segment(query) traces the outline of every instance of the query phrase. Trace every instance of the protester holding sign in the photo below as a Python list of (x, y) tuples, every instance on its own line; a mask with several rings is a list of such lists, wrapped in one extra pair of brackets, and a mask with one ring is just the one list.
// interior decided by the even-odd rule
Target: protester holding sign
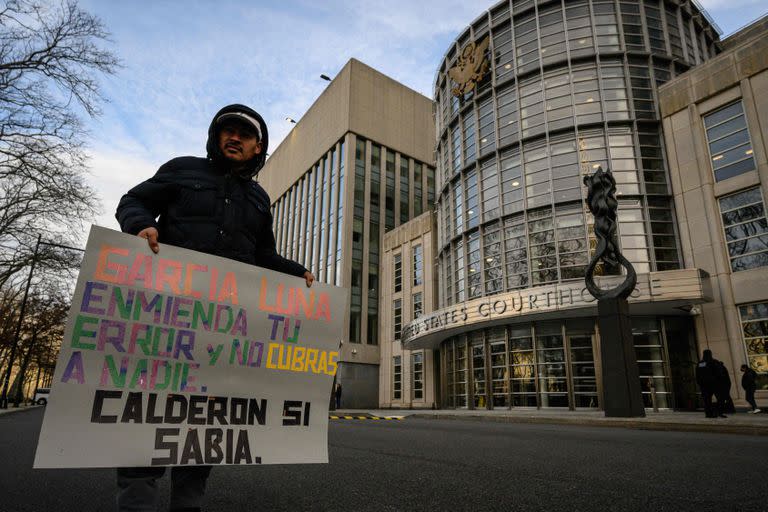
[[(262, 187), (253, 179), (265, 162), (268, 145), (267, 125), (259, 114), (246, 106), (234, 104), (223, 108), (216, 114), (208, 129), (207, 158), (183, 157), (173, 159), (163, 165), (153, 177), (130, 190), (120, 201), (116, 216), (123, 231), (146, 239), (152, 251), (158, 254), (163, 243), (223, 257), (304, 278), (308, 288), (315, 278), (306, 268), (277, 254), (270, 210), (270, 199)], [(119, 510), (153, 510), (156, 502), (157, 487), (156, 480), (163, 475), (165, 467), (118, 468)], [(171, 510), (200, 510), (206, 483), (212, 466), (177, 466), (171, 471), (172, 485)]]

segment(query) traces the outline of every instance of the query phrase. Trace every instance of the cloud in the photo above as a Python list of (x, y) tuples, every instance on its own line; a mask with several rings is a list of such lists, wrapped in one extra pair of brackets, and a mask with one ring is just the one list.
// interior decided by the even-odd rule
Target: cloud
[(262, 113), (270, 129), (270, 152), (274, 150), (293, 127), (284, 117), (300, 118), (328, 85), (318, 77), (322, 73), (333, 75), (353, 56), (421, 93), (431, 97), (434, 72), (445, 50), (462, 29), (488, 7), (451, 0), (439, 4), (393, 0), (383, 10), (380, 3), (369, 0), (337, 2), (296, 1), (283, 3), (221, 1), (213, 8), (205, 2), (185, 2), (182, 10), (177, 4), (160, 2), (110, 3), (83, 0), (84, 7), (100, 17), (113, 35), (114, 49), (125, 65), (117, 75), (103, 79), (103, 90), (110, 101), (104, 108), (104, 116), (90, 122), (93, 183), (101, 195), (105, 213), (99, 219), (99, 224), (115, 226), (112, 216), (119, 197), (131, 186), (150, 176), (162, 162), (179, 155), (203, 155), (208, 126), (214, 113), (227, 103), (240, 102), (251, 105)]
[(754, 5), (765, 4), (765, 0), (698, 0), (698, 3), (703, 7), (709, 11), (716, 11), (724, 8), (731, 9)]
[(113, 229), (119, 230), (120, 228), (114, 216), (119, 199), (131, 188), (141, 182), (151, 177), (163, 162), (159, 162), (132, 156), (126, 153), (106, 150), (89, 151), (89, 165), (92, 177), (91, 184), (100, 192), (102, 204), (102, 210), (95, 220), (95, 224)]
[[(284, 117), (301, 118), (328, 84), (318, 78), (321, 73), (335, 75), (352, 56), (430, 98), (435, 73), (445, 52), (457, 37), (474, 20), (497, 2), (446, 0), (350, 0), (340, 1), (290, 0), (282, 2), (221, 0), (216, 2), (192, 1), (162, 2), (139, 0), (132, 2), (108, 2), (81, 0), (83, 7), (100, 17), (112, 34), (114, 49), (125, 65), (117, 75), (103, 80), (104, 93), (110, 100), (101, 118), (91, 122), (94, 178), (107, 212), (101, 221), (108, 222), (120, 195), (171, 157), (183, 155), (204, 155), (207, 129), (214, 112), (228, 103), (239, 102), (254, 106), (266, 119), (270, 132), (270, 152), (274, 151), (293, 126)], [(753, 11), (766, 0), (700, 0), (719, 22), (733, 12)], [(735, 21), (737, 27), (746, 21)]]

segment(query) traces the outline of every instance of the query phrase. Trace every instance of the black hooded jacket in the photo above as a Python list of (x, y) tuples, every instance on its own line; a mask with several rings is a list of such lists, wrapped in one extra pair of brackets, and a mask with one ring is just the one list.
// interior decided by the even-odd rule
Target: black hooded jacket
[[(244, 105), (230, 105), (220, 110), (208, 129), (207, 158), (186, 156), (173, 159), (161, 166), (153, 177), (131, 189), (122, 198), (117, 208), (116, 217), (124, 233), (137, 234), (148, 226), (157, 228), (160, 242), (227, 258), (297, 276), (303, 276), (307, 269), (295, 262), (277, 255), (270, 208), (270, 200), (266, 192), (253, 178), (264, 165), (268, 144), (268, 135), (266, 125), (260, 115)], [(260, 121), (262, 133), (262, 152), (238, 172), (231, 169), (229, 163), (218, 148), (218, 131), (214, 121), (222, 114), (234, 111), (244, 112)]]
[(741, 383), (742, 387), (747, 391), (755, 391), (757, 387), (756, 382), (757, 373), (751, 368), (747, 368), (742, 376)]

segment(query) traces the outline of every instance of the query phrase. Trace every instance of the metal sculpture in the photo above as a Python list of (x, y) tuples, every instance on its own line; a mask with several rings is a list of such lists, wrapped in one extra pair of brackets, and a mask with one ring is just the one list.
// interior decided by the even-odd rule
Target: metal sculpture
[[(602, 407), (606, 417), (645, 417), (645, 412), (634, 345), (627, 299), (635, 288), (637, 280), (636, 272), (631, 264), (621, 253), (616, 242), (617, 215), (616, 184), (611, 172), (600, 168), (591, 176), (585, 176), (583, 181), (588, 188), (587, 206), (594, 217), (594, 229), (598, 244), (586, 272), (585, 283), (588, 290), (597, 299), (603, 388)], [(601, 259), (608, 267), (624, 266), (627, 273), (622, 283), (611, 289), (603, 290), (594, 281), (595, 268)]]
[[(637, 277), (633, 266), (621, 253), (616, 243), (617, 212), (618, 202), (615, 197), (616, 183), (610, 170), (604, 172), (601, 166), (592, 176), (585, 176), (583, 182), (588, 188), (587, 205), (594, 218), (594, 227), (595, 235), (598, 241), (596, 251), (587, 267), (585, 283), (588, 290), (596, 299), (611, 298), (628, 298), (636, 285)], [(616, 287), (606, 290), (601, 289), (594, 281), (594, 271), (601, 258), (607, 266), (614, 267), (620, 265), (624, 267), (627, 273), (623, 282)]]

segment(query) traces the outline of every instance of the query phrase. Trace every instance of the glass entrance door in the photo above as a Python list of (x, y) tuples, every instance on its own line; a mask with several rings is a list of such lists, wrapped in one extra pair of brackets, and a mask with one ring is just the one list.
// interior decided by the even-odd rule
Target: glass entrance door
[(473, 381), (473, 401), (474, 408), (478, 409), (487, 408), (486, 372), (485, 355), (485, 349), (484, 345), (480, 344), (471, 346), (472, 357)]
[(594, 408), (598, 407), (598, 399), (593, 347), (594, 338), (591, 334), (568, 335), (568, 344), (570, 348), (570, 357), (573, 398), (573, 406), (577, 408)]
[(535, 324), (535, 336), (538, 388), (541, 407), (569, 407), (569, 402), (564, 339), (562, 326), (560, 322)]

